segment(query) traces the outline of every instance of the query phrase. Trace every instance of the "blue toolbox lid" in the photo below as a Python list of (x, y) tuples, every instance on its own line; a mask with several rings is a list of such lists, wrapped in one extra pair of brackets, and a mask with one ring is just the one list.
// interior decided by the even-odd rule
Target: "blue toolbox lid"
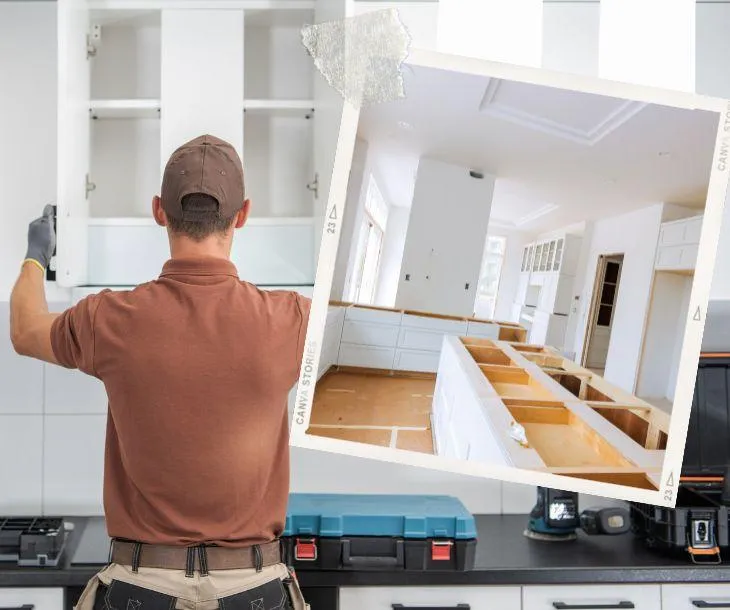
[(283, 536), (300, 536), (305, 535), (321, 537), (364, 536), (387, 536), (417, 539), (441, 538), (456, 540), (476, 539), (476, 525), (473, 517), (458, 499), (450, 496), (398, 495), (378, 495), (290, 494), (285, 530)]

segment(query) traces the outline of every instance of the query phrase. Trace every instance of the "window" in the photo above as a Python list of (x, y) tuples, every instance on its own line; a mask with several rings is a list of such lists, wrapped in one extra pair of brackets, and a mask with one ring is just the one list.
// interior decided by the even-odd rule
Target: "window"
[(363, 219), (359, 230), (353, 275), (350, 287), (350, 301), (361, 304), (372, 304), (374, 300), (388, 215), (388, 207), (378, 187), (372, 174), (369, 180), (365, 201)]
[(499, 286), (506, 247), (506, 238), (501, 236), (488, 236), (487, 240), (477, 292), (475, 307), (475, 316), (490, 319), (494, 317)]

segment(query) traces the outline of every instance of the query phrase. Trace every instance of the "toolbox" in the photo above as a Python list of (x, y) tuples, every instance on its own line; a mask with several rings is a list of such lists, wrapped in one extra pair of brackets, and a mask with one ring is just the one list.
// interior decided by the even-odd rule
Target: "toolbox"
[(446, 496), (400, 495), (370, 495), (290, 494), (285, 530), (281, 536), (283, 560), (296, 570), (412, 570), (467, 571), (473, 569), (477, 537), (475, 520), (458, 499)]
[(669, 554), (685, 554), (695, 563), (720, 563), (723, 552), (728, 550), (729, 543), (728, 532), (728, 499), (724, 485), (708, 482), (686, 480), (680, 482), (675, 509), (634, 502), (630, 504), (632, 531), (650, 547)]
[(730, 352), (701, 353), (698, 368), (675, 507), (671, 509), (638, 503), (630, 503), (632, 531), (651, 547), (667, 553), (688, 555), (694, 563), (706, 562), (720, 563), (723, 554), (730, 550), (729, 530), (730, 488), (730, 368)]

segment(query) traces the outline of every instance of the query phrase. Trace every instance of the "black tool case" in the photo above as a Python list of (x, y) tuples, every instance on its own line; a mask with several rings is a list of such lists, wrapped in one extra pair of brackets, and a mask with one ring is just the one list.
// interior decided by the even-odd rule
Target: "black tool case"
[(730, 376), (730, 352), (702, 353), (699, 362), (685, 446), (685, 452), (675, 508), (671, 509), (638, 503), (630, 503), (632, 531), (651, 547), (669, 553), (688, 554), (692, 561), (719, 563), (723, 554), (730, 550), (730, 542), (728, 538), (730, 499)]

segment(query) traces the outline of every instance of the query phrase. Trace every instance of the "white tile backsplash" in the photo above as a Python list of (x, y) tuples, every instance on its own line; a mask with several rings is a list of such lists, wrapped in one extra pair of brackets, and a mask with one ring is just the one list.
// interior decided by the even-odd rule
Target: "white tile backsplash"
[(44, 496), (43, 510), (45, 514), (79, 515), (79, 516), (103, 514), (102, 494), (106, 415), (46, 415), (45, 420), (43, 492)]
[(46, 414), (106, 414), (108, 404), (106, 392), (102, 382), (77, 370), (71, 370), (52, 365), (46, 365), (44, 386), (45, 410)]
[(28, 357), (19, 356), (15, 351), (10, 340), (9, 303), (3, 301), (0, 305), (0, 377), (2, 390), (0, 394), (0, 414), (41, 414), (43, 409), (43, 364)]
[(42, 506), (43, 421), (43, 415), (0, 415), (0, 515), (15, 516), (40, 514)]
[(535, 486), (518, 483), (508, 482), (502, 482), (501, 510), (502, 514), (525, 514), (530, 512), (536, 502), (537, 496), (537, 489)]

